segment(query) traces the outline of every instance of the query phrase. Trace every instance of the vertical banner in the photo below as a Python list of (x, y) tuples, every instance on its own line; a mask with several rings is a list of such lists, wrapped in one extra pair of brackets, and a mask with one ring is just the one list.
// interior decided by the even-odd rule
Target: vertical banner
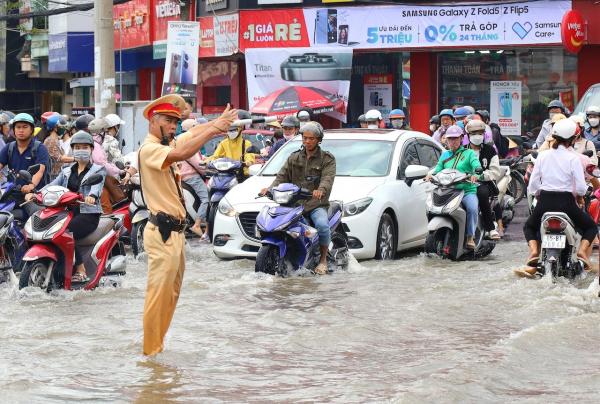
[(389, 115), (391, 110), (392, 100), (392, 75), (364, 75), (364, 111), (375, 109), (380, 111), (385, 122), (389, 124)]
[(167, 43), (167, 48), (163, 81), (162, 95), (171, 94), (178, 94), (185, 98), (196, 98), (196, 92), (198, 76), (198, 55), (200, 32), (200, 24), (197, 22), (185, 22), (169, 21)]
[(199, 19), (200, 24), (201, 40), (200, 44), (199, 57), (228, 56), (237, 52), (239, 43), (239, 15), (237, 14), (221, 15), (218, 17), (207, 17)]
[(490, 111), (491, 121), (497, 123), (501, 130), (503, 136), (521, 136), (521, 102), (522, 98), (520, 81), (490, 81)]

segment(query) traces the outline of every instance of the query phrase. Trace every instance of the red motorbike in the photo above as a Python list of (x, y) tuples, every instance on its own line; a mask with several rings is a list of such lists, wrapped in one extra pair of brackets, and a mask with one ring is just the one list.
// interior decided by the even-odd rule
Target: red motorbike
[[(29, 247), (23, 259), (24, 263), (19, 280), (20, 289), (30, 286), (38, 287), (46, 291), (57, 289), (73, 290), (78, 289), (90, 290), (100, 285), (120, 286), (120, 277), (126, 273), (126, 256), (123, 243), (119, 241), (120, 235), (125, 231), (123, 215), (115, 214), (102, 216), (95, 231), (83, 239), (75, 241), (66, 228), (74, 214), (67, 208), (84, 202), (82, 195), (61, 186), (52, 186), (41, 192), (35, 191), (34, 199), (46, 208), (32, 215), (25, 225), (24, 230)], [(80, 248), (89, 282), (72, 284), (75, 242)], [(81, 185), (96, 185), (102, 181), (101, 174), (91, 174)], [(31, 184), (31, 174), (23, 169), (18, 175), (27, 182)]]

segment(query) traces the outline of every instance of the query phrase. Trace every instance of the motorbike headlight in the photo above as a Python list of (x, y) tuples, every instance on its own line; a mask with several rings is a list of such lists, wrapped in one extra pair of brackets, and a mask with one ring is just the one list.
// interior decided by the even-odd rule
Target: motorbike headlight
[(230, 162), (218, 161), (217, 161), (213, 163), (214, 168), (219, 171), (227, 171), (233, 167), (234, 167), (234, 164)]
[(442, 210), (442, 213), (447, 213), (455, 209), (460, 203), (462, 199), (460, 196), (458, 196), (456, 197), (446, 204)]
[(50, 207), (55, 206), (58, 202), (60, 198), (61, 195), (57, 194), (59, 193), (52, 192), (46, 192), (44, 196), (43, 197), (43, 204), (48, 207)]
[(27, 221), (24, 227), (24, 231), (27, 238), (31, 239), (32, 237), (32, 217), (30, 217)]
[(236, 212), (234, 208), (225, 201), (225, 199), (222, 199), (219, 203), (218, 208), (219, 212), (224, 215), (231, 217), (235, 216)]
[(52, 238), (55, 234), (61, 230), (65, 223), (67, 219), (66, 217), (65, 219), (61, 220), (56, 223), (49, 229), (44, 233), (43, 237), (44, 239), (48, 239)]
[(364, 198), (344, 205), (344, 212), (345, 216), (352, 216), (357, 215), (365, 211), (372, 202), (374, 198)]
[(453, 182), (455, 175), (454, 173), (438, 173), (436, 177), (437, 177), (438, 181), (441, 185), (447, 185)]
[(273, 190), (273, 199), (275, 203), (282, 204), (286, 204), (290, 201), (292, 197), (293, 191), (281, 191)]

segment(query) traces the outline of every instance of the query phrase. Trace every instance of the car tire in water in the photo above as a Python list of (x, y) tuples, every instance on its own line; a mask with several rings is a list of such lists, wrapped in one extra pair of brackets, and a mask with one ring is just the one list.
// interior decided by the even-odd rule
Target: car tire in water
[(277, 274), (282, 275), (283, 268), (283, 264), (284, 260), (280, 256), (280, 250), (278, 246), (270, 244), (266, 244), (261, 246), (257, 254), (255, 266), (255, 272), (262, 272), (271, 275), (275, 275)]
[(207, 220), (209, 227), (208, 237), (209, 237), (211, 244), (213, 241), (214, 229), (214, 225), (216, 213), (218, 206), (218, 202), (216, 203), (212, 203), (209, 205), (209, 209), (208, 213)]
[(55, 285), (54, 274), (54, 270), (49, 275), (51, 278), (46, 288), (42, 288), (42, 286), (45, 282), (50, 262), (49, 258), (43, 258), (32, 261), (26, 261), (22, 269), (19, 279), (19, 289), (31, 286), (41, 288), (47, 292), (49, 292), (54, 289)]
[(396, 237), (393, 218), (389, 214), (383, 213), (378, 226), (377, 235), (375, 259), (378, 260), (393, 260), (395, 256), (397, 246), (396, 241)]
[(148, 220), (143, 220), (132, 225), (131, 240), (131, 244), (133, 255), (137, 258), (139, 254), (145, 251), (143, 236), (144, 230)]

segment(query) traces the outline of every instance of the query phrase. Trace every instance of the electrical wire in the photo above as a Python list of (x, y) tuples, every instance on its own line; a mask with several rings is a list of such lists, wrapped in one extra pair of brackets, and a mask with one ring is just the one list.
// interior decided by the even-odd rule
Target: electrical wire
[[(82, 11), (86, 11), (90, 10), (94, 8), (94, 2), (90, 3), (87, 3), (64, 7), (57, 7), (57, 8), (40, 11), (22, 14), (15, 13), (0, 16), (0, 22), (4, 21), (26, 19), (42, 16), (46, 16), (57, 15), (71, 12)], [(117, 5), (127, 3), (132, 0), (113, 0), (113, 5)]]

